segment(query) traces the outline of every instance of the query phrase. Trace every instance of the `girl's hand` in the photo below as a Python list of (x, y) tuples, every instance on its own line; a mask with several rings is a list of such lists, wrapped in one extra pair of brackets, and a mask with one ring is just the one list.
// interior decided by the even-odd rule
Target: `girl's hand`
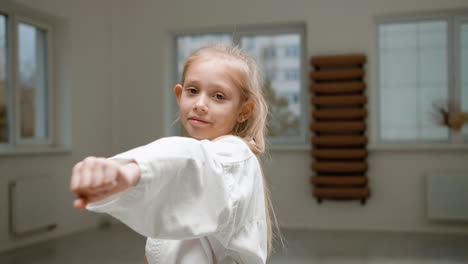
[(121, 164), (115, 161), (102, 158), (88, 157), (73, 167), (70, 185), (70, 188), (72, 192), (78, 195), (74, 202), (74, 207), (79, 210), (83, 210), (87, 204), (103, 199), (111, 195), (125, 190), (137, 184), (140, 177), (140, 171), (139, 167), (134, 161), (126, 164)]

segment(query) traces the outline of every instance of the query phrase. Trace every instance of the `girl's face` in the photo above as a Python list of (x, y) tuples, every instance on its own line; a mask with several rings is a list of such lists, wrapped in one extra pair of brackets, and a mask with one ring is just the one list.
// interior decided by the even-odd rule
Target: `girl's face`
[(180, 120), (182, 124), (191, 137), (201, 140), (206, 139), (211, 140), (224, 135), (230, 134), (237, 122), (242, 122), (249, 116), (252, 108), (250, 104), (246, 104), (242, 102), (240, 88), (236, 87), (233, 77), (233, 68), (226, 62), (220, 59), (212, 59), (208, 60), (195, 61), (188, 69), (185, 75), (184, 85), (178, 84), (173, 88), (179, 105)]

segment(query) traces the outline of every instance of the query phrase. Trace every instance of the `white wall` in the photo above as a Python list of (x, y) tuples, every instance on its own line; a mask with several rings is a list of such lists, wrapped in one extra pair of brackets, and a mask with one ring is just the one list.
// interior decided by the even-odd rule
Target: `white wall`
[[(334, 0), (296, 0), (292, 1), (268, 0), (251, 1), (247, 0), (229, 1), (202, 0), (197, 1), (122, 1), (121, 10), (130, 10), (124, 17), (125, 22), (132, 25), (125, 34), (135, 41), (127, 46), (133, 51), (126, 60), (132, 63), (125, 66), (128, 70), (120, 82), (126, 87), (137, 81), (142, 103), (138, 108), (122, 117), (119, 144), (123, 149), (143, 140), (130, 137), (134, 126), (145, 126), (149, 131), (136, 131), (143, 138), (150, 138), (152, 134), (159, 135), (166, 130), (163, 124), (165, 96), (172, 89), (170, 63), (171, 49), (169, 40), (171, 31), (176, 30), (220, 27), (236, 29), (234, 25), (247, 25), (303, 22), (307, 24), (307, 56), (354, 52), (362, 52), (368, 55), (367, 74), (368, 92), (370, 97), (375, 96), (375, 35), (374, 20), (376, 16), (468, 8), (468, 1), (420, 0), (399, 0), (391, 1), (362, 0), (356, 1)], [(294, 228), (366, 229), (432, 232), (468, 232), (468, 224), (446, 224), (429, 222), (425, 217), (423, 174), (432, 170), (455, 169), (468, 170), (468, 152), (464, 150), (418, 150), (406, 151), (372, 150), (368, 159), (370, 168), (368, 174), (372, 196), (366, 206), (361, 206), (358, 201), (348, 202), (325, 201), (322, 205), (318, 205), (311, 195), (310, 172), (311, 161), (309, 151), (271, 151), (271, 160), (265, 163), (265, 172), (271, 183), (274, 203), (282, 226)], [(121, 100), (135, 93), (131, 90), (122, 89)], [(142, 113), (147, 119), (135, 120), (131, 118), (136, 113)]]
[[(112, 78), (112, 45), (111, 41), (112, 15), (111, 1), (98, 1), (88, 0), (72, 1), (40, 0), (42, 1), (22, 0), (13, 3), (32, 8), (41, 13), (45, 13), (58, 18), (59, 23), (56, 28), (58, 37), (57, 56), (58, 66), (55, 71), (59, 74), (57, 84), (60, 90), (57, 109), (67, 112), (62, 117), (71, 117), (71, 124), (67, 129), (73, 129), (68, 135), (73, 143), (71, 151), (67, 153), (23, 155), (0, 155), (0, 251), (20, 246), (29, 243), (57, 236), (95, 226), (100, 217), (87, 212), (81, 213), (73, 209), (72, 205), (73, 197), (69, 190), (69, 180), (73, 164), (89, 155), (104, 156), (110, 155), (112, 143), (112, 112), (113, 93), (111, 84)], [(52, 175), (57, 181), (57, 194), (58, 228), (52, 232), (46, 234), (20, 239), (10, 238), (8, 231), (8, 182), (15, 179), (26, 177), (43, 177)], [(64, 120), (65, 124), (70, 120)]]
[[(65, 19), (69, 22), (68, 38), (70, 62), (67, 74), (71, 92), (73, 149), (71, 154), (8, 156), (0, 156), (1, 173), (0, 184), (0, 250), (86, 228), (96, 223), (97, 217), (90, 214), (73, 211), (71, 204), (73, 196), (67, 191), (70, 170), (74, 163), (88, 155), (104, 156), (146, 143), (167, 133), (165, 108), (173, 85), (172, 80), (170, 30), (213, 28), (217, 26), (236, 28), (233, 25), (249, 25), (296, 22), (305, 22), (307, 26), (307, 56), (364, 51), (368, 56), (368, 72), (369, 96), (374, 96), (374, 17), (379, 15), (431, 11), (468, 7), (467, 0), (396, 0), (392, 1), (376, 0), (347, 1), (343, 0), (256, 0), (221, 1), (209, 0), (190, 1), (118, 0), (79, 0), (15, 0), (23, 4)], [(424, 203), (423, 174), (434, 169), (468, 169), (468, 152), (463, 150), (413, 151), (372, 151), (369, 158), (369, 176), (372, 196), (365, 207), (356, 202), (337, 202), (327, 201), (318, 206), (311, 194), (310, 151), (291, 151), (271, 151), (271, 160), (265, 162), (265, 171), (271, 183), (274, 203), (282, 226), (298, 228), (361, 229), (438, 232), (468, 232), (468, 224), (439, 224), (428, 222), (424, 216)], [(7, 232), (6, 187), (8, 180), (27, 175), (54, 175), (61, 187), (58, 203), (60, 214), (59, 228), (51, 234), (18, 241), (10, 239)]]

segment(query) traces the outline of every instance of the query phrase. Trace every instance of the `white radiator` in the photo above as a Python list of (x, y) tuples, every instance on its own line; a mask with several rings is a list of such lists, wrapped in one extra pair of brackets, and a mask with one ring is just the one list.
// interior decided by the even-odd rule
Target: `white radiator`
[(56, 188), (54, 179), (50, 177), (42, 177), (40, 178), (30, 178), (17, 180), (10, 182), (9, 186), (10, 206), (10, 231), (13, 235), (18, 236), (32, 234), (49, 230), (55, 228), (57, 223), (56, 200)]
[(468, 172), (432, 172), (427, 175), (426, 180), (427, 208), (427, 215), (429, 219), (440, 220), (463, 221), (468, 221)]

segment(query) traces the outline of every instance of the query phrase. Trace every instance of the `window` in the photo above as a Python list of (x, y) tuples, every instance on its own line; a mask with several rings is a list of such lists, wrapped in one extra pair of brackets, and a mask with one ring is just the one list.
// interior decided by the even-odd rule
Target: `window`
[[(459, 43), (458, 48), (460, 55), (458, 56), (459, 60), (457, 64), (459, 65), (457, 84), (460, 88), (461, 97), (461, 110), (468, 113), (468, 50), (468, 16), (463, 18), (459, 18), (456, 22), (457, 31), (459, 32), (459, 37), (457, 43)], [(468, 126), (465, 126), (462, 130), (462, 132), (465, 137), (465, 142), (468, 142)]]
[(9, 132), (7, 106), (8, 101), (6, 97), (7, 95), (6, 77), (7, 73), (6, 56), (7, 56), (6, 49), (6, 16), (1, 14), (0, 15), (0, 144), (4, 143), (9, 141)]
[(8, 10), (0, 10), (0, 150), (11, 149), (21, 146), (48, 146), (52, 145), (51, 93), (50, 48), (51, 32), (49, 24), (19, 14), (9, 7)]
[(47, 69), (46, 30), (37, 27), (29, 24), (18, 23), (18, 63), (16, 85), (20, 92), (19, 135), (21, 140), (35, 140), (40, 141), (48, 139), (48, 112), (47, 107), (48, 103), (47, 78)]
[[(463, 24), (457, 23), (454, 16), (416, 18), (382, 21), (377, 23), (378, 39), (378, 87), (379, 134), (378, 141), (382, 143), (424, 143), (449, 142), (451, 138), (450, 130), (438, 124), (434, 114), (436, 113), (434, 105), (448, 105), (448, 102), (452, 102), (456, 105), (468, 106), (468, 97), (464, 94), (461, 101), (457, 95), (464, 91), (463, 84), (465, 77), (461, 73), (466, 72), (467, 56), (463, 57), (467, 44), (462, 42), (467, 39), (463, 32)], [(460, 64), (455, 63), (460, 55)]]
[[(305, 67), (304, 42), (305, 30), (303, 24), (298, 26), (257, 28), (238, 28), (234, 34), (227, 31), (199, 33), (175, 33), (177, 74), (175, 82), (179, 82), (184, 60), (191, 52), (200, 47), (215, 42), (232, 43), (238, 45), (248, 53), (255, 57), (261, 68), (265, 83), (264, 87), (270, 107), (270, 114), (267, 126), (269, 141), (275, 145), (288, 145), (303, 144), (307, 141), (306, 132), (307, 113), (305, 109), (307, 105), (305, 83)], [(179, 128), (174, 128), (173, 134), (180, 134)], [(177, 116), (173, 115), (170, 120), (175, 120)], [(174, 101), (173, 110), (177, 107)], [(178, 111), (170, 111), (176, 113)]]

